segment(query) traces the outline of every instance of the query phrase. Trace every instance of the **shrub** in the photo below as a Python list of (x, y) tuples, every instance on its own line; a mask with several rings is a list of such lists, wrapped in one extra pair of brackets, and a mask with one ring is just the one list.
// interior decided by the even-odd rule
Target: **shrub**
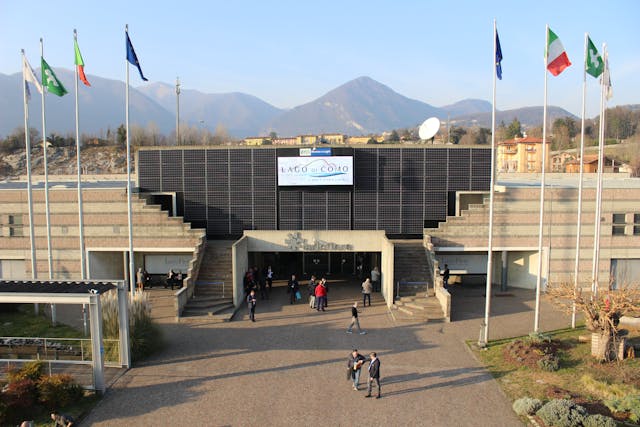
[(528, 337), (528, 341), (533, 344), (550, 343), (551, 341), (551, 337), (545, 334), (538, 332), (531, 332)]
[[(151, 306), (145, 293), (136, 293), (133, 300), (129, 302), (128, 306), (129, 310), (129, 331), (131, 350), (131, 356), (133, 361), (137, 361), (146, 357), (163, 347), (162, 333), (159, 327), (151, 320)], [(118, 308), (117, 294), (113, 292), (102, 295), (103, 331), (105, 338), (119, 338)]]
[(541, 358), (537, 362), (538, 367), (546, 371), (550, 372), (554, 372), (559, 369), (560, 361), (558, 356), (554, 354), (546, 354)]
[(31, 361), (23, 364), (21, 368), (10, 368), (7, 372), (7, 376), (9, 383), (19, 381), (26, 379), (29, 379), (34, 382), (36, 382), (41, 378), (44, 373), (45, 366), (43, 361)]
[(516, 414), (520, 416), (528, 415), (532, 415), (536, 413), (542, 406), (542, 402), (538, 399), (531, 398), (527, 397), (524, 397), (517, 400), (513, 403), (512, 407)]
[(605, 400), (603, 403), (613, 412), (629, 412), (629, 419), (636, 423), (640, 420), (640, 395), (628, 395), (621, 398)]
[(74, 382), (72, 376), (65, 374), (53, 374), (55, 375), (42, 377), (37, 385), (39, 395), (38, 399), (46, 408), (52, 410), (60, 407), (64, 407), (68, 405), (76, 402), (83, 397), (83, 391), (80, 385)]
[(617, 427), (617, 422), (613, 418), (609, 417), (599, 414), (594, 414), (596, 415), (591, 415), (587, 416), (583, 422), (583, 427)]
[(555, 399), (548, 402), (539, 409), (535, 414), (539, 417), (549, 426), (566, 427), (580, 427), (587, 415), (587, 411), (583, 407), (576, 404), (570, 400), (562, 399)]
[(18, 423), (23, 419), (27, 419), (33, 412), (37, 398), (36, 384), (32, 379), (26, 378), (10, 382), (3, 390), (2, 397), (6, 405), (5, 422), (14, 423)]

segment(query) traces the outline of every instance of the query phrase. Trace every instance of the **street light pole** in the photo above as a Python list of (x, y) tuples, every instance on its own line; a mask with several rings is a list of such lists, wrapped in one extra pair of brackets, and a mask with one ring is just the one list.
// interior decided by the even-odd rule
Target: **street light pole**
[(179, 98), (181, 90), (180, 89), (180, 84), (179, 77), (176, 77), (176, 131), (176, 145), (180, 145), (180, 135), (179, 131), (180, 115), (180, 108), (179, 110), (180, 105)]

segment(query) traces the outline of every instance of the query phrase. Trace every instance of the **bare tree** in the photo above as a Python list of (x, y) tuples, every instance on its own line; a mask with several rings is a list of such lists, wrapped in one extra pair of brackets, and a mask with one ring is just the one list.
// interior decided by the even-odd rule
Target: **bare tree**
[(617, 341), (619, 320), (622, 315), (640, 315), (640, 291), (639, 287), (626, 286), (619, 289), (603, 291), (595, 297), (591, 293), (586, 293), (581, 289), (575, 289), (573, 283), (561, 283), (559, 284), (550, 284), (547, 288), (547, 296), (555, 305), (568, 314), (572, 313), (574, 307), (584, 315), (587, 329), (598, 335), (598, 346), (592, 346), (592, 355), (601, 360), (610, 362), (616, 355), (616, 349), (612, 348)]

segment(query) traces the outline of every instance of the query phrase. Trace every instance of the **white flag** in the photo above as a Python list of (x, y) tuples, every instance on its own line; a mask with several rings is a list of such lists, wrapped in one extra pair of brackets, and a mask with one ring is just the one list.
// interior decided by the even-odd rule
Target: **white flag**
[(32, 83), (37, 88), (38, 92), (42, 94), (42, 87), (40, 83), (37, 79), (33, 70), (25, 56), (23, 54), (23, 77), (26, 87), (27, 93), (27, 97), (30, 98), (30, 94), (29, 87), (27, 83)]
[(605, 86), (605, 95), (607, 100), (611, 99), (613, 95), (612, 85), (611, 81), (609, 65), (608, 58), (608, 52), (606, 52), (605, 55), (605, 67), (603, 75), (603, 83)]

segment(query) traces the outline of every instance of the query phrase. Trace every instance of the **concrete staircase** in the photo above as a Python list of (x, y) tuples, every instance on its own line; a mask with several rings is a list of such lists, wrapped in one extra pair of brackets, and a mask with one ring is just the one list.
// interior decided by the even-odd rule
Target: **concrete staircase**
[[(408, 320), (431, 321), (444, 319), (444, 314), (440, 305), (433, 293), (433, 280), (430, 263), (425, 249), (421, 240), (394, 240), (394, 292), (398, 293), (400, 298), (395, 300), (392, 308), (395, 319)], [(399, 292), (396, 286), (400, 282)]]
[(210, 321), (212, 316), (220, 321), (229, 321), (234, 312), (232, 296), (232, 241), (207, 240), (206, 246), (194, 290), (194, 295), (188, 302), (182, 314), (181, 320), (195, 320), (203, 317)]
[(444, 322), (446, 319), (441, 305), (431, 290), (427, 296), (405, 296), (395, 301), (392, 310), (393, 315), (396, 320), (405, 321), (434, 322)]
[(394, 246), (394, 290), (397, 282), (401, 282), (400, 293), (401, 296), (411, 296), (421, 292), (427, 292), (427, 283), (431, 289), (433, 280), (431, 270), (425, 249), (421, 240), (393, 240)]

